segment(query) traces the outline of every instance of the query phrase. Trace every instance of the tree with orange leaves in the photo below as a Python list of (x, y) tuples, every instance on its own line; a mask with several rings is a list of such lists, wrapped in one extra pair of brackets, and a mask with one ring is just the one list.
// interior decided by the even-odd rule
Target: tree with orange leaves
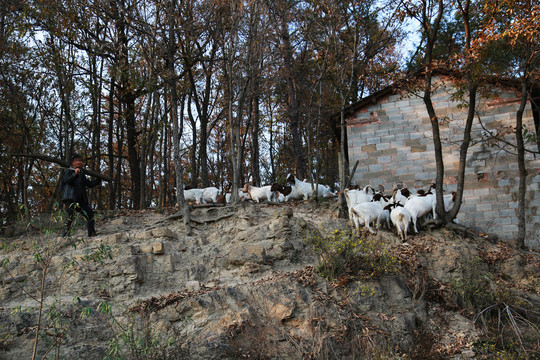
[[(484, 14), (488, 20), (475, 44), (475, 52), (480, 52), (490, 45), (504, 43), (510, 45), (509, 52), (511, 53), (510, 60), (502, 70), (520, 78), (521, 90), (520, 106), (516, 113), (516, 123), (515, 130), (517, 155), (519, 174), (518, 213), (518, 235), (516, 241), (517, 246), (524, 247), (526, 232), (525, 202), (527, 170), (525, 160), (525, 146), (523, 116), (527, 103), (530, 99), (531, 85), (534, 81), (540, 80), (540, 5), (530, 0), (504, 0), (496, 2), (486, 1), (483, 8)], [(536, 123), (536, 141), (540, 151), (540, 125), (537, 118)], [(538, 104), (535, 109), (538, 113)]]

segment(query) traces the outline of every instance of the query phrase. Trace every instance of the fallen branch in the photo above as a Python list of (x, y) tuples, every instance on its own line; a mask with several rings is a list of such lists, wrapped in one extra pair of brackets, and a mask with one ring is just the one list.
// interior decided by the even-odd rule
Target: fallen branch
[(221, 207), (225, 207), (225, 204), (219, 203), (211, 203), (213, 204), (207, 203), (209, 204), (195, 204), (191, 205), (193, 209), (200, 208), (204, 208)]
[(225, 215), (220, 216), (215, 218), (204, 220), (200, 220), (192, 217), (191, 221), (196, 223), (198, 224), (202, 224), (219, 221), (223, 219), (228, 218), (234, 215), (235, 214), (233, 211), (233, 213)]
[[(72, 166), (67, 161), (53, 157), (45, 155), (39, 154), (12, 154), (12, 156), (19, 157), (23, 157), (37, 159), (49, 162), (54, 163), (61, 166), (63, 168), (68, 169)], [(110, 177), (94, 171), (86, 169), (83, 169), (84, 173), (91, 176), (101, 179), (105, 181), (111, 182), (112, 180)]]
[[(192, 216), (190, 221), (198, 224), (201, 224), (218, 221), (232, 216), (236, 213), (234, 212), (230, 213), (232, 214), (228, 214), (220, 216), (216, 218), (206, 220), (202, 220), (195, 218)], [(184, 213), (181, 211), (179, 211), (174, 214), (169, 216), (154, 223), (153, 226), (160, 224), (166, 221), (175, 220), (180, 219), (184, 217)], [(202, 204), (195, 207), (200, 208), (208, 208), (215, 207), (226, 208), (222, 205), (215, 206), (211, 206), (211, 204)]]

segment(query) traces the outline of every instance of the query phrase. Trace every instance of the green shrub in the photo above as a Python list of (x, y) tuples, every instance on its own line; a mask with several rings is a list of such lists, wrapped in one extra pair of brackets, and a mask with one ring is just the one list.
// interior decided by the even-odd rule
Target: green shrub
[(334, 230), (329, 237), (324, 237), (320, 234), (316, 234), (308, 237), (307, 242), (320, 257), (320, 263), (318, 267), (319, 274), (332, 282), (344, 276), (356, 277), (360, 276), (365, 277), (374, 277), (396, 272), (398, 267), (398, 261), (386, 248), (384, 244), (378, 239), (374, 238), (369, 239), (363, 238), (355, 231), (349, 229), (345, 230)]
[(455, 278), (451, 281), (451, 289), (457, 306), (465, 309), (471, 313), (476, 313), (487, 306), (493, 303), (494, 299), (494, 294), (491, 290), (490, 284), (493, 280), (492, 274), (482, 268), (481, 259), (475, 259), (471, 261), (465, 261), (460, 276)]

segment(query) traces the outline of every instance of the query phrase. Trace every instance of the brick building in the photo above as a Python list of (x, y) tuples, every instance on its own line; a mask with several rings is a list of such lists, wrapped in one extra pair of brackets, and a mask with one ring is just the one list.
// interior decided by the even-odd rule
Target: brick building
[[(346, 109), (346, 120), (349, 161), (351, 168), (360, 161), (352, 182), (363, 186), (369, 184), (376, 186), (382, 183), (388, 190), (401, 181), (410, 189), (426, 188), (436, 180), (436, 169), (431, 124), (422, 98), (411, 91), (395, 86), (390, 86), (359, 101)], [(520, 101), (519, 87), (509, 82), (504, 85), (489, 85), (490, 94), (477, 97), (477, 117), (474, 121), (471, 144), (468, 152), (463, 202), (458, 218), (460, 223), (477, 230), (495, 234), (504, 239), (511, 239), (518, 231), (517, 209), (518, 205), (517, 198), (519, 179), (516, 151), (504, 141), (487, 140), (489, 132), (508, 130), (505, 140), (511, 144), (515, 144), (515, 136), (512, 132), (515, 125), (515, 117)], [(452, 97), (456, 90), (454, 77), (441, 75), (434, 78), (435, 91), (432, 98), (437, 113), (440, 118), (445, 170), (444, 187), (447, 191), (456, 190), (459, 156), (459, 146), (463, 137), (464, 124), (468, 109)], [(526, 164), (529, 174), (527, 178), (527, 236), (526, 245), (537, 247), (540, 241), (540, 156), (528, 153), (526, 157)], [(524, 114), (523, 123), (532, 134), (536, 133), (534, 117), (538, 117), (538, 110), (533, 111), (529, 103)], [(538, 152), (538, 143), (530, 142), (526, 148)]]

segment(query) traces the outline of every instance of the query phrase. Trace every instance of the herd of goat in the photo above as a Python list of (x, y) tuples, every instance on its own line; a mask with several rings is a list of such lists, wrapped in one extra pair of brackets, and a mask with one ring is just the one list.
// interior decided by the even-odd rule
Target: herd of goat
[[(419, 188), (414, 195), (408, 188), (396, 188), (391, 195), (384, 195), (384, 188), (381, 184), (377, 191), (370, 185), (363, 188), (357, 186), (346, 189), (344, 193), (348, 207), (349, 219), (355, 227), (365, 226), (370, 232), (375, 233), (370, 225), (375, 224), (377, 231), (382, 224), (386, 224), (390, 229), (390, 223), (394, 224), (401, 239), (406, 241), (408, 228), (412, 222), (414, 232), (418, 233), (417, 223), (419, 219), (431, 217), (436, 218), (436, 203), (435, 186), (431, 185), (427, 192)], [(272, 202), (286, 202), (290, 200), (306, 200), (313, 196), (313, 188), (311, 183), (300, 180), (290, 173), (286, 180), (286, 185), (273, 184), (261, 187), (256, 187), (249, 184), (238, 190), (239, 199), (244, 201), (251, 200), (257, 202), (265, 201)], [(191, 201), (197, 204), (214, 203), (230, 203), (231, 195), (228, 190), (222, 191), (214, 186), (202, 189), (193, 188), (184, 190), (185, 201)], [(332, 197), (336, 196), (327, 185), (318, 184), (318, 197)], [(443, 196), (446, 211), (452, 207), (456, 194), (453, 192)]]

